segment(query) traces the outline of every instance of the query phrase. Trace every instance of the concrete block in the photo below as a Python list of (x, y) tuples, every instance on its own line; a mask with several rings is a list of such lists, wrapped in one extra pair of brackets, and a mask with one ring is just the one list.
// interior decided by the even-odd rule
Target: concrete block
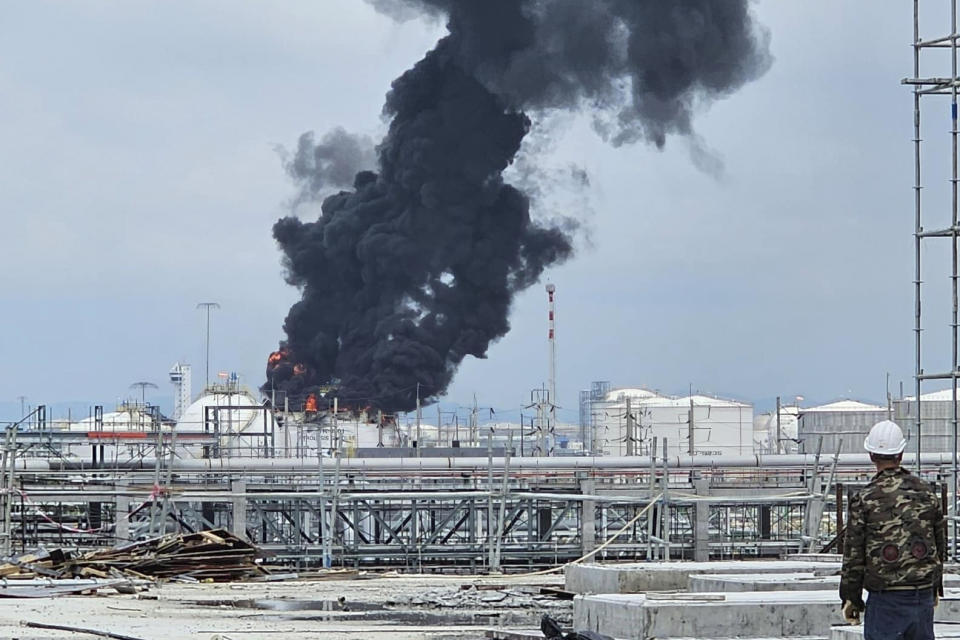
[(690, 575), (705, 574), (754, 574), (796, 572), (821, 572), (840, 571), (840, 563), (822, 563), (803, 561), (715, 561), (711, 562), (659, 562), (616, 564), (570, 564), (565, 570), (565, 588), (569, 591), (582, 594), (603, 593), (640, 593), (650, 591), (686, 590)]
[(761, 592), (766, 591), (800, 591), (837, 590), (839, 586), (839, 576), (819, 576), (809, 573), (802, 573), (762, 574), (757, 575), (701, 574), (690, 575), (688, 579), (688, 591), (700, 593)]
[[(863, 640), (863, 625), (851, 626), (833, 627), (831, 630), (830, 640)], [(934, 634), (937, 639), (960, 639), (960, 629), (956, 625), (934, 624)]]
[[(725, 574), (698, 574), (690, 575), (688, 581), (688, 591), (705, 593), (726, 592), (799, 591), (813, 591), (817, 590), (838, 591), (840, 579), (839, 575), (820, 575), (810, 572), (749, 575)], [(960, 588), (960, 576), (947, 574), (944, 578), (944, 587)]]
[[(627, 639), (696, 637), (701, 638), (743, 638), (812, 636), (825, 638), (831, 635), (831, 627), (843, 623), (837, 594), (826, 591), (802, 592), (760, 592), (713, 594), (612, 594), (577, 596), (574, 601), (574, 627)], [(950, 589), (937, 611), (937, 619), (945, 622), (960, 621), (960, 591)]]
[(788, 554), (782, 559), (787, 560), (809, 562), (842, 562), (842, 554), (816, 553), (802, 553), (798, 554)]

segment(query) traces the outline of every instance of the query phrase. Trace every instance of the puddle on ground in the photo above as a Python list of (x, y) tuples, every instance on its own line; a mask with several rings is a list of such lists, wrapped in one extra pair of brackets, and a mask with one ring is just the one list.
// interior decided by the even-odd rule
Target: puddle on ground
[[(493, 624), (503, 625), (538, 626), (541, 612), (534, 608), (524, 611), (480, 611), (445, 609), (434, 611), (413, 610), (401, 608), (387, 608), (380, 604), (339, 600), (247, 599), (213, 599), (209, 600), (178, 600), (182, 604), (206, 607), (222, 607), (277, 612), (283, 614), (272, 618), (277, 620), (300, 621), (346, 621), (387, 622), (428, 626), (457, 625), (467, 626), (471, 625), (486, 626)], [(241, 617), (250, 617), (269, 614), (246, 614)]]
[[(404, 610), (383, 610), (374, 612), (366, 612), (359, 615), (355, 618), (365, 621), (374, 621), (404, 623), (411, 623), (425, 626), (440, 625), (486, 625), (503, 620), (503, 614), (499, 612), (484, 613), (480, 612), (452, 612), (434, 613)], [(299, 615), (295, 616), (281, 616), (286, 620), (309, 621), (329, 621), (343, 618), (342, 617), (329, 615)]]
[(381, 605), (362, 602), (354, 602), (343, 600), (295, 600), (273, 599), (221, 599), (219, 600), (184, 600), (178, 601), (184, 604), (199, 606), (220, 607), (228, 607), (274, 611), (317, 611), (340, 612), (369, 611), (381, 611), (385, 608)]

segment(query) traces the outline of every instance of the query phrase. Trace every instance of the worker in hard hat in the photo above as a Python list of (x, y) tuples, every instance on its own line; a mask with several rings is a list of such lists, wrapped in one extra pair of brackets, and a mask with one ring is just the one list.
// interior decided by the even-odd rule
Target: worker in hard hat
[[(843, 616), (850, 624), (860, 624), (860, 612), (865, 611), (864, 640), (906, 639), (933, 640), (933, 612), (942, 590), (942, 570), (945, 553), (945, 522), (940, 500), (933, 486), (900, 466), (906, 443), (902, 430), (893, 421), (882, 421), (873, 426), (863, 445), (878, 470), (868, 485), (850, 499), (848, 511), (840, 588)], [(867, 603), (861, 598), (864, 588), (868, 593)]]

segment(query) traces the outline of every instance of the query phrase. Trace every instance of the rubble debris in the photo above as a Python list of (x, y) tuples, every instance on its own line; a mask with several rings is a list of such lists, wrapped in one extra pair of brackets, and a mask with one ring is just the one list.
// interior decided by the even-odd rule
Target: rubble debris
[(223, 529), (186, 534), (174, 534), (109, 549), (97, 550), (79, 555), (60, 549), (47, 552), (35, 552), (0, 564), (0, 575), (5, 580), (15, 580), (40, 576), (61, 579), (65, 578), (134, 579), (147, 582), (157, 579), (165, 579), (191, 582), (208, 581), (221, 582), (268, 575), (268, 571), (255, 563), (260, 553), (255, 546)]
[(256, 547), (224, 529), (187, 534), (170, 535), (106, 550), (92, 552), (66, 562), (66, 568), (75, 573), (90, 570), (107, 571), (114, 569), (162, 579), (185, 576), (199, 580), (228, 581), (266, 574), (265, 570), (255, 563), (259, 553)]
[(490, 589), (471, 585), (467, 587), (446, 587), (427, 590), (413, 596), (388, 600), (385, 605), (409, 605), (430, 608), (450, 608), (483, 610), (495, 603), (499, 609), (555, 608), (565, 610), (570, 606), (553, 595), (544, 595), (540, 593), (540, 587), (508, 587), (504, 585), (496, 585), (500, 588)]

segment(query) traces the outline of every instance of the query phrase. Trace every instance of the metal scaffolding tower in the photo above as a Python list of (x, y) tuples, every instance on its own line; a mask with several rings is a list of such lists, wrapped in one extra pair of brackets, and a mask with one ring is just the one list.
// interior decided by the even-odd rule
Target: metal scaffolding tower
[[(953, 470), (951, 482), (952, 497), (950, 510), (952, 517), (957, 515), (958, 472), (957, 457), (958, 418), (957, 385), (960, 374), (958, 363), (958, 237), (960, 233), (958, 222), (958, 82), (957, 63), (958, 59), (957, 0), (948, 0), (950, 12), (950, 31), (948, 35), (923, 40), (920, 35), (920, 0), (914, 0), (913, 29), (913, 76), (902, 81), (913, 88), (914, 104), (914, 138), (915, 264), (915, 367), (916, 401), (915, 427), (917, 462), (918, 470), (920, 465), (922, 423), (921, 396), (923, 382), (929, 380), (946, 380), (952, 384), (952, 406)], [(921, 336), (924, 329), (922, 316), (923, 288), (922, 272), (924, 239), (945, 238), (950, 239), (952, 254), (952, 268), (950, 274), (952, 305), (950, 328), (952, 345), (950, 371), (929, 373), (924, 370)], [(921, 107), (925, 96), (949, 96), (951, 103), (951, 125), (950, 130), (951, 152), (949, 225), (925, 231), (923, 224), (927, 210), (935, 209), (920, 198), (923, 187), (922, 161), (923, 149), (921, 133)], [(937, 50), (949, 49), (950, 76), (921, 76), (921, 55)], [(952, 555), (956, 557), (958, 548), (958, 529), (956, 520), (951, 520), (953, 527)], [(942, 65), (942, 57), (934, 60)]]

